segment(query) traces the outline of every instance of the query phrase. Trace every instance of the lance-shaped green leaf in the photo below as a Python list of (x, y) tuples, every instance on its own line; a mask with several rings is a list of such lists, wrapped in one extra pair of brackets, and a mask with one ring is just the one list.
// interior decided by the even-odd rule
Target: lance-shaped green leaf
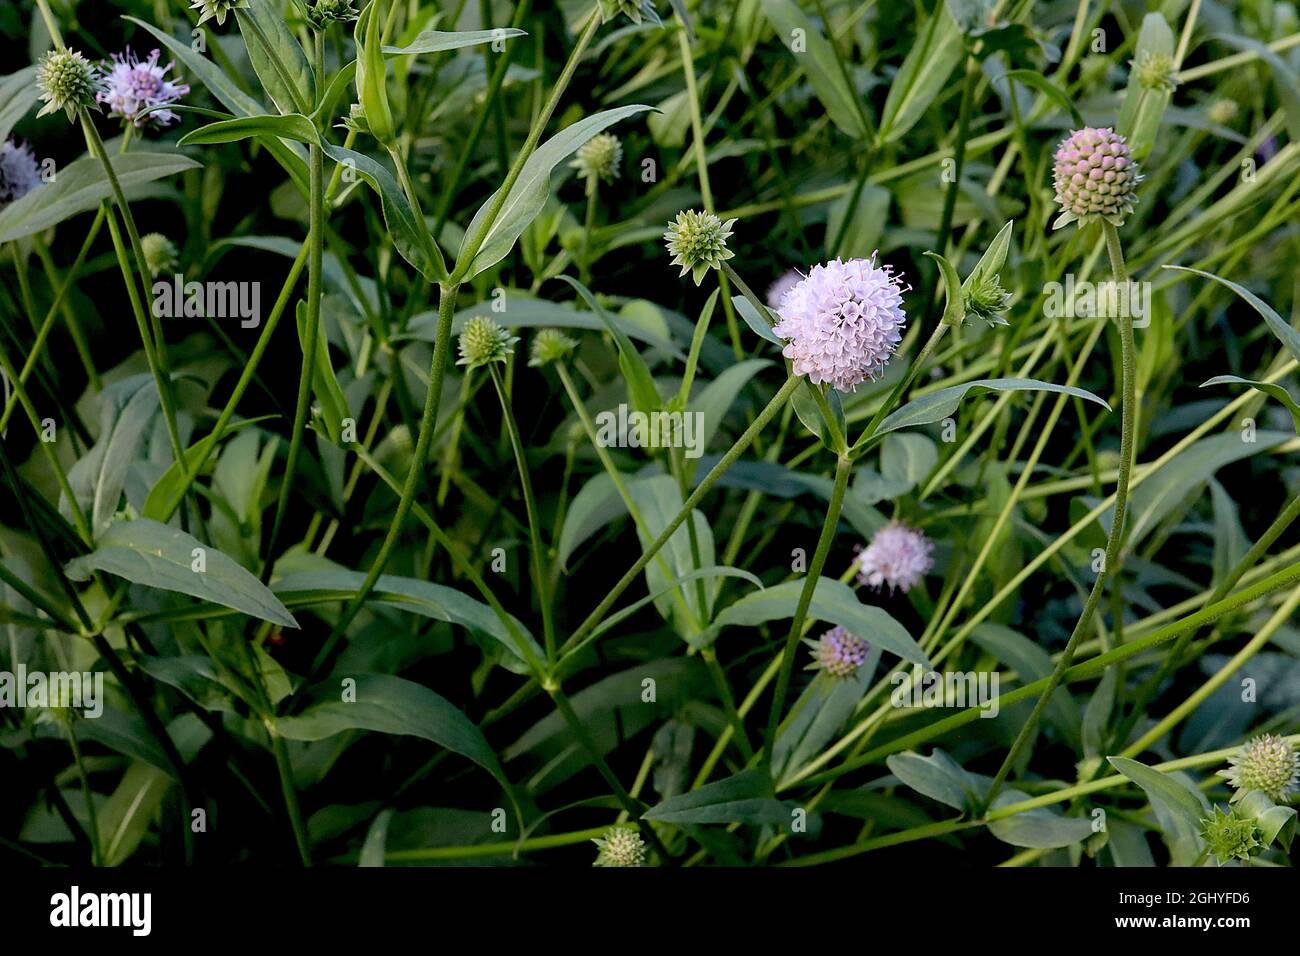
[[(1014, 846), (1027, 848), (1048, 849), (1066, 847), (1090, 838), (1093, 834), (1092, 818), (1067, 816), (1046, 807), (1040, 807), (989, 821), (988, 831), (1000, 840)], [(992, 811), (1027, 800), (1029, 796), (1019, 790), (1009, 789), (999, 794), (993, 802)]]
[[(928, 658), (904, 627), (880, 607), (862, 604), (851, 587), (835, 579), (823, 577), (817, 582), (808, 612), (808, 619), (841, 626), (872, 645), (927, 668), (931, 666)], [(723, 628), (730, 626), (751, 628), (769, 621), (794, 618), (803, 585), (803, 580), (792, 580), (742, 597), (719, 613), (711, 625), (689, 641), (693, 646), (706, 647), (714, 641)]]
[(467, 758), (489, 772), (510, 792), (510, 786), (497, 757), (478, 727), (455, 706), (428, 688), (398, 677), (374, 674), (349, 676), (356, 683), (349, 687), (349, 699), (344, 700), (337, 682), (319, 685), (312, 694), (313, 702), (297, 716), (276, 718), (273, 730), (285, 739), (306, 741), (318, 741), (349, 730), (365, 730), (387, 734), (418, 737), (430, 741)]
[[(312, 389), (319, 403), (321, 418), (324, 423), (329, 440), (336, 445), (342, 445), (342, 421), (349, 416), (348, 404), (329, 357), (328, 343), (322, 328), (317, 336), (316, 346), (315, 369), (312, 378)], [(301, 299), (297, 304), (296, 317), (300, 347), (305, 349), (307, 334), (307, 303)]]
[(226, 555), (182, 531), (148, 519), (139, 519), (112, 525), (99, 539), (96, 550), (69, 563), (66, 572), (73, 580), (87, 580), (96, 570), (112, 574), (137, 584), (185, 594), (287, 627), (298, 627), (296, 621), (279, 599), (253, 575)]
[(320, 140), (318, 132), (309, 118), (299, 113), (289, 113), (282, 115), (268, 115), (233, 118), (212, 123), (194, 130), (182, 137), (178, 142), (179, 146), (216, 144), (238, 141), (249, 138), (270, 136), (281, 137), (308, 144), (319, 144)]
[(4, 142), (16, 124), (36, 102), (39, 96), (39, 90), (34, 82), (36, 67), (30, 66), (0, 79), (0, 142)]
[(1266, 303), (1249, 290), (1234, 282), (1204, 271), (1188, 267), (1167, 265), (1163, 268), (1196, 274), (1212, 280), (1228, 288), (1248, 303), (1259, 313), (1275, 336), (1279, 339), (1296, 361), (1300, 363), (1300, 332), (1283, 320), (1279, 314)]
[(494, 192), (479, 209), (466, 231), (466, 242), (482, 232), (482, 241), (470, 262), (462, 261), (471, 252), (463, 243), (455, 270), (460, 281), (468, 281), (505, 257), (523, 232), (544, 207), (550, 188), (550, 174), (557, 166), (591, 138), (619, 121), (652, 108), (644, 105), (630, 105), (601, 112), (585, 118), (564, 129), (538, 148), (528, 159), (492, 222), (486, 222), (499, 194)]
[(281, 113), (310, 113), (316, 101), (316, 80), (310, 63), (286, 21), (282, 4), (271, 0), (247, 0), (248, 6), (234, 10), (250, 61), (263, 87)]
[(1195, 861), (1204, 844), (1201, 834), (1201, 820), (1210, 814), (1209, 803), (1201, 792), (1172, 774), (1166, 774), (1131, 759), (1118, 756), (1111, 756), (1106, 759), (1120, 773), (1142, 789), (1151, 803), (1173, 856), (1173, 865), (1186, 866)]
[(644, 813), (644, 819), (677, 824), (790, 824), (792, 811), (775, 797), (770, 776), (762, 768), (742, 772), (733, 776), (667, 799)]
[(445, 264), (436, 243), (426, 241), (427, 227), (417, 216), (393, 175), (382, 165), (369, 157), (357, 152), (337, 146), (326, 145), (322, 148), (327, 156), (345, 165), (372, 188), (379, 195), (384, 219), (398, 252), (426, 278), (433, 282), (439, 282), (446, 278)]
[(527, 35), (525, 31), (513, 28), (499, 28), (501, 29), (449, 32), (429, 30), (422, 31), (406, 46), (385, 46), (381, 49), (386, 56), (413, 55), (440, 52), (504, 40)]
[(1031, 87), (1048, 97), (1051, 101), (1069, 114), (1074, 128), (1078, 129), (1086, 125), (1082, 115), (1070, 97), (1056, 85), (1036, 71), (1028, 69), (1008, 70), (1003, 76), (1007, 80), (1015, 80)]
[(387, 74), (382, 44), (382, 14), (376, 22), (376, 12), (381, 6), (381, 0), (373, 0), (362, 12), (355, 26), (354, 36), (357, 52), (355, 79), (359, 102), (365, 114), (369, 130), (380, 143), (388, 145), (394, 142), (395, 131), (387, 94)]
[[(100, 162), (87, 154), (58, 170), (57, 178), (4, 207), (0, 212), (0, 243), (22, 238), (56, 225), (78, 214), (97, 208), (102, 201), (111, 195), (111, 188)], [(111, 161), (120, 184), (128, 192), (135, 187), (190, 169), (199, 168), (201, 164), (173, 150), (169, 152), (133, 150), (124, 154), (116, 154), (110, 149)]]
[(927, 250), (923, 254), (935, 260), (939, 268), (945, 289), (946, 301), (945, 309), (941, 321), (950, 326), (959, 326), (963, 324), (966, 313), (961, 281), (952, 265), (944, 256)]
[(1241, 384), (1249, 386), (1275, 399), (1283, 404), (1291, 415), (1298, 434), (1300, 434), (1300, 405), (1281, 384), (1249, 379), (1233, 375), (1221, 375), (1212, 378), (1203, 383), (1201, 387), (1223, 384)]
[(943, 89), (952, 71), (960, 62), (964, 54), (961, 31), (945, 6), (942, 3), (924, 27), (918, 29), (919, 42), (912, 45), (890, 87), (881, 119), (878, 138), (881, 143), (895, 142), (903, 137), (921, 117), (929, 105)]
[(781, 41), (791, 50), (795, 62), (804, 72), (832, 122), (846, 134), (858, 140), (867, 139), (871, 134), (859, 98), (849, 84), (844, 71), (839, 67), (837, 54), (831, 43), (793, 0), (760, 0), (763, 12)]
[(629, 396), (635, 409), (648, 414), (658, 409), (662, 403), (648, 366), (629, 338), (611, 319), (589, 290), (581, 282), (562, 274), (560, 279), (572, 286), (601, 320), (609, 334), (614, 338), (618, 350), (620, 370), (627, 384)]
[(1118, 122), (1118, 132), (1125, 137), (1135, 159), (1142, 159), (1150, 152), (1162, 117), (1173, 92), (1164, 88), (1148, 88), (1142, 84), (1138, 64), (1149, 58), (1156, 57), (1167, 58), (1172, 65), (1174, 53), (1174, 35), (1161, 13), (1149, 13), (1144, 17), (1137, 44), (1134, 60)]
[(1070, 395), (1096, 403), (1109, 411), (1110, 407), (1103, 399), (1084, 389), (1021, 378), (978, 380), (939, 390), (912, 401), (890, 415), (882, 422), (872, 438), (876, 438), (892, 431), (934, 423), (950, 416), (968, 394), (989, 391), (1046, 391)]

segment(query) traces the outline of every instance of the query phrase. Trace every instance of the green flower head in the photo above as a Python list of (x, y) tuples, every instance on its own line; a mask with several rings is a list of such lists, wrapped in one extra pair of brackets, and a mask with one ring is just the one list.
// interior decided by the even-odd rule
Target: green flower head
[(1265, 734), (1251, 740), (1236, 754), (1229, 758), (1230, 767), (1218, 773), (1236, 790), (1230, 802), (1236, 802), (1251, 790), (1261, 791), (1277, 804), (1285, 804), (1296, 789), (1300, 773), (1300, 763), (1294, 748), (1286, 738)]
[(141, 238), (145, 261), (153, 277), (157, 277), (160, 273), (168, 272), (176, 267), (178, 260), (178, 250), (174, 243), (162, 234), (157, 232), (147, 234)]
[(323, 30), (332, 22), (350, 22), (358, 19), (360, 13), (353, 7), (354, 0), (314, 0), (308, 14), (309, 20), (316, 29)]
[(1256, 821), (1216, 807), (1208, 817), (1202, 821), (1202, 834), (1210, 854), (1220, 866), (1232, 860), (1248, 860), (1252, 850), (1261, 847)]
[(1172, 57), (1166, 54), (1147, 51), (1142, 54), (1131, 64), (1136, 73), (1140, 85), (1143, 89), (1172, 92), (1178, 84), (1176, 67)]
[(644, 20), (648, 20), (657, 25), (663, 25), (655, 9), (653, 0), (598, 0), (602, 22), (606, 23), (624, 14), (635, 23), (639, 25)]
[(600, 133), (579, 147), (570, 165), (577, 170), (579, 175), (590, 183), (595, 180), (612, 181), (619, 176), (623, 153), (622, 145), (618, 137), (608, 133)]
[(672, 264), (682, 267), (681, 276), (691, 273), (697, 286), (710, 268), (719, 269), (723, 261), (735, 256), (727, 247), (727, 240), (732, 235), (731, 228), (736, 220), (732, 219), (724, 223), (713, 213), (688, 210), (679, 213), (674, 221), (670, 222), (664, 236), (668, 250), (672, 255)]
[(592, 839), (599, 849), (598, 855), (592, 866), (600, 867), (640, 867), (646, 864), (646, 846), (636, 830), (624, 827), (611, 827), (603, 837)]
[(192, 9), (200, 11), (201, 15), (198, 23), (201, 24), (210, 19), (215, 19), (219, 25), (224, 25), (227, 16), (235, 9), (248, 9), (248, 0), (193, 0), (190, 4)]
[(968, 317), (982, 319), (990, 326), (1009, 325), (1005, 315), (1011, 299), (1011, 294), (1002, 287), (998, 274), (980, 274), (968, 289), (963, 289), (964, 306)]
[(66, 49), (48, 52), (37, 67), (36, 82), (40, 97), (46, 104), (37, 115), (43, 116), (63, 109), (71, 122), (74, 118), (80, 108), (97, 108), (95, 97), (99, 82), (99, 73), (97, 68), (76, 51)]
[(473, 369), (486, 366), (492, 363), (506, 361), (518, 339), (493, 320), (483, 316), (474, 316), (467, 321), (459, 338), (458, 347), (461, 356), (457, 364)]
[(567, 359), (578, 345), (575, 340), (557, 329), (546, 328), (539, 331), (533, 338), (529, 366), (540, 367)]

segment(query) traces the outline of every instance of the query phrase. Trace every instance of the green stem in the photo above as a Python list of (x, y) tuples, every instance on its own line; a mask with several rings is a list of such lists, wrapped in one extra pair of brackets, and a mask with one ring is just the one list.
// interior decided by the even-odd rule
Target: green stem
[(76, 735), (74, 722), (75, 718), (70, 718), (67, 725), (69, 740), (80, 782), (88, 814), (88, 831), (92, 846), (92, 865), (99, 866), (104, 863), (97, 813), (84, 761)]
[[(1131, 318), (1121, 310), (1117, 320), (1121, 349), (1121, 438), (1119, 469), (1111, 527), (1108, 535), (1103, 566), (1096, 579), (1073, 631), (1043, 691), (994, 778), (984, 803), (985, 808), (990, 806), (1037, 726), (1065, 672), (1070, 666), (1079, 641), (1088, 630), (1109, 578), (1118, 571), (1133, 462), (1137, 419), (1135, 349)], [(1114, 279), (1119, 285), (1127, 285), (1128, 277), (1116, 228), (1109, 221), (1102, 224)]]
[(304, 867), (310, 867), (312, 862), (307, 833), (301, 813), (296, 787), (293, 781), (291, 764), (284, 740), (273, 728), (268, 728), (279, 775), (283, 795), (293, 831), (301, 862)]
[(847, 455), (841, 455), (837, 461), (834, 483), (823, 525), (812, 560), (809, 566), (782, 653), (782, 663), (768, 719), (765, 737), (765, 761), (771, 768), (775, 747), (777, 732), (792, 676), (796, 652), (813, 595), (835, 534), (853, 463)]
[(489, 364), (489, 372), (497, 393), (515, 457), (525, 504), (530, 537), (531, 563), (538, 601), (543, 619), (544, 639), (548, 665), (555, 663), (556, 642), (551, 596), (548, 591), (546, 572), (543, 562), (545, 554), (540, 537), (540, 518), (533, 491), (528, 462), (513, 411), (496, 362)]

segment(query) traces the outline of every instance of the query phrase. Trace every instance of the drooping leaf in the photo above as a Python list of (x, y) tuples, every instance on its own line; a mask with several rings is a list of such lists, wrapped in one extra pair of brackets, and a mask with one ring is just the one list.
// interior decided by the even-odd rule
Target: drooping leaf
[(950, 416), (968, 394), (989, 391), (1046, 391), (1069, 395), (1088, 400), (1110, 410), (1109, 404), (1088, 390), (1069, 386), (1065, 386), (1029, 379), (1003, 378), (978, 380), (939, 390), (915, 399), (892, 413), (881, 422), (873, 437), (880, 436), (892, 431), (934, 423)]
[(677, 824), (726, 824), (739, 823), (788, 825), (792, 819), (791, 810), (775, 798), (770, 777), (762, 768), (746, 771), (667, 799), (645, 812), (644, 819)]
[(837, 63), (837, 55), (830, 42), (794, 0), (760, 0), (763, 12), (779, 38), (791, 51), (796, 63), (804, 72), (832, 122), (847, 135), (857, 140), (866, 140), (871, 134), (858, 95), (850, 86), (844, 73)]
[(189, 595), (283, 626), (297, 627), (297, 622), (276, 596), (254, 576), (226, 555), (182, 531), (148, 519), (113, 524), (100, 538), (96, 550), (69, 563), (65, 571), (75, 580), (87, 580), (95, 570), (121, 577), (136, 584)]
[(212, 123), (189, 132), (179, 140), (178, 146), (205, 145), (232, 142), (260, 136), (270, 136), (281, 137), (308, 144), (318, 144), (320, 140), (318, 132), (309, 118), (299, 113), (290, 113), (282, 115), (268, 115), (233, 118)]
[(452, 32), (443, 32), (431, 30), (422, 31), (409, 43), (400, 47), (387, 45), (382, 48), (385, 56), (404, 56), (440, 52), (494, 42), (527, 35), (525, 31), (513, 28), (499, 28), (501, 29)]

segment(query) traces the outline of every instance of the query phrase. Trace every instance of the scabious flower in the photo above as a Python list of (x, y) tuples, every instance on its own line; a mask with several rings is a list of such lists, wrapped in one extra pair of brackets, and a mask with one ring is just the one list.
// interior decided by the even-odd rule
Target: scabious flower
[(174, 269), (178, 261), (178, 250), (174, 243), (162, 234), (157, 232), (147, 234), (140, 239), (146, 264), (150, 271), (152, 277), (156, 277), (160, 274)]
[(603, 837), (592, 839), (599, 849), (598, 855), (592, 866), (600, 867), (640, 867), (645, 865), (646, 857), (646, 846), (637, 831), (626, 827), (611, 827)]
[(1220, 866), (1234, 859), (1248, 860), (1252, 850), (1262, 846), (1258, 836), (1258, 827), (1255, 820), (1215, 807), (1210, 816), (1203, 820), (1201, 832), (1209, 852)]
[(37, 160), (29, 148), (12, 140), (0, 143), (0, 208), (11, 202), (21, 198), (41, 184), (41, 178)]
[(1139, 84), (1144, 89), (1172, 92), (1178, 84), (1176, 64), (1168, 54), (1146, 51), (1130, 64), (1136, 72)]
[(1230, 802), (1236, 802), (1251, 790), (1263, 791), (1274, 803), (1286, 803), (1300, 780), (1300, 760), (1290, 742), (1281, 736), (1265, 734), (1251, 740), (1236, 754), (1229, 758), (1230, 767), (1218, 773), (1236, 790)]
[(674, 221), (670, 222), (664, 236), (668, 251), (673, 255), (671, 263), (682, 267), (681, 277), (690, 272), (697, 286), (710, 268), (720, 268), (722, 262), (735, 256), (726, 246), (735, 218), (724, 222), (713, 213), (688, 210), (679, 213)]
[(857, 557), (858, 580), (861, 585), (879, 588), (886, 586), (906, 592), (919, 583), (933, 566), (933, 544), (923, 533), (894, 520), (879, 530)]
[(575, 340), (557, 329), (546, 328), (539, 331), (533, 339), (529, 364), (532, 367), (541, 367), (567, 358), (579, 344)]
[(779, 310), (786, 294), (802, 281), (803, 276), (793, 268), (783, 274), (770, 285), (766, 294), (767, 305), (774, 310)]
[(96, 95), (97, 102), (108, 106), (110, 116), (115, 116), (139, 128), (151, 122), (162, 128), (180, 119), (176, 113), (168, 109), (153, 109), (171, 105), (190, 92), (190, 87), (166, 75), (176, 65), (170, 61), (164, 66), (159, 66), (160, 50), (154, 49), (145, 60), (139, 60), (129, 47), (123, 53), (113, 54), (111, 67), (105, 75), (102, 88)]
[(1054, 177), (1056, 200), (1064, 210), (1054, 223), (1052, 228), (1059, 228), (1077, 220), (1081, 226), (1102, 218), (1119, 228), (1136, 203), (1136, 185), (1142, 179), (1125, 139), (1109, 128), (1102, 129), (1087, 127), (1070, 133), (1055, 152)]
[(903, 288), (899, 276), (894, 275), (890, 266), (877, 267), (874, 256), (870, 259), (837, 260), (814, 266), (806, 277), (786, 293), (778, 310), (781, 319), (772, 330), (788, 342), (782, 353), (793, 362), (794, 373), (806, 376), (815, 384), (828, 383), (841, 392), (852, 392), (863, 380), (879, 378), (897, 348), (906, 316), (901, 306)]
[(577, 170), (579, 175), (590, 183), (597, 180), (609, 182), (619, 177), (623, 153), (622, 145), (618, 137), (607, 133), (601, 133), (591, 138), (578, 149), (574, 158), (569, 165)]
[(866, 641), (850, 633), (843, 626), (837, 626), (824, 633), (818, 641), (804, 640), (812, 649), (814, 661), (806, 669), (820, 669), (835, 679), (852, 677), (865, 661), (870, 651), (870, 646)]
[(482, 367), (495, 362), (505, 362), (518, 339), (490, 318), (483, 316), (474, 316), (467, 321), (459, 338), (458, 344), (460, 355), (457, 365), (466, 365), (471, 369)]
[(38, 117), (63, 109), (71, 122), (78, 110), (84, 107), (93, 108), (100, 78), (98, 69), (77, 51), (65, 49), (48, 52), (40, 62), (35, 76), (40, 98), (46, 105), (37, 113)]
[(190, 7), (202, 12), (198, 22), (200, 25), (209, 19), (215, 19), (219, 25), (224, 25), (226, 17), (235, 9), (247, 9), (247, 0), (192, 0)]
[(308, 12), (308, 20), (318, 29), (323, 30), (332, 22), (350, 22), (359, 19), (359, 13), (353, 6), (354, 0), (316, 0)]

